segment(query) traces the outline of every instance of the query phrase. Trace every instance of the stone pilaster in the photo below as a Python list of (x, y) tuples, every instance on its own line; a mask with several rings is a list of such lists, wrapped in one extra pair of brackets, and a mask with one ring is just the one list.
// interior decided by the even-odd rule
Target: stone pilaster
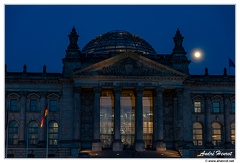
[(223, 95), (224, 99), (224, 121), (225, 137), (225, 148), (234, 148), (234, 147), (231, 143), (231, 130), (229, 117), (229, 113), (231, 108), (230, 99), (230, 95), (225, 94)]
[(211, 94), (205, 94), (205, 121), (204, 119), (205, 123), (205, 130), (204, 132), (206, 137), (205, 140), (205, 148), (213, 148), (212, 139), (212, 132), (210, 118), (210, 114), (212, 106), (211, 99)]
[(95, 151), (102, 151), (102, 144), (100, 140), (100, 98), (101, 88), (99, 87), (95, 87), (94, 90), (94, 103), (93, 120), (93, 136), (94, 140), (92, 144), (92, 150)]
[(26, 107), (27, 109), (26, 102), (26, 92), (21, 92), (20, 105), (20, 120), (19, 133), (18, 144), (23, 145), (25, 145), (26, 141), (25, 142), (26, 134), (26, 111), (27, 113)]
[(144, 89), (145, 88), (140, 87), (138, 89), (137, 87), (135, 91), (136, 93), (136, 101), (135, 118), (135, 150), (138, 151), (143, 151), (145, 150), (144, 146), (143, 135), (143, 110), (142, 106), (143, 108), (142, 101), (142, 96)]
[(183, 138), (183, 129), (184, 125), (183, 120), (183, 90), (182, 88), (178, 88), (177, 90), (176, 88), (177, 98), (177, 130), (178, 136), (176, 144), (177, 142), (177, 147), (181, 147), (185, 145)]
[(154, 133), (155, 131), (156, 133), (156, 142), (154, 143), (156, 143), (155, 147), (156, 145), (156, 150), (159, 151), (166, 151), (166, 145), (163, 140), (164, 139), (163, 136), (163, 89), (159, 87), (155, 89), (156, 98), (155, 105), (155, 113), (153, 114), (156, 114), (156, 125)]
[(80, 125), (81, 127), (80, 122), (81, 122), (80, 119), (81, 100), (81, 89), (80, 87), (76, 87), (75, 89), (74, 87), (74, 108), (73, 115), (74, 121), (73, 126), (74, 124), (73, 128), (74, 126), (73, 135), (74, 133), (73, 141), (73, 145), (71, 150), (71, 154), (74, 156), (78, 156), (78, 150), (81, 149), (80, 134)]
[(115, 151), (122, 151), (123, 149), (123, 145), (121, 141), (120, 126), (120, 103), (121, 91), (122, 89), (118, 87), (116, 87), (113, 89), (114, 93), (114, 137), (113, 148), (112, 146), (114, 152)]

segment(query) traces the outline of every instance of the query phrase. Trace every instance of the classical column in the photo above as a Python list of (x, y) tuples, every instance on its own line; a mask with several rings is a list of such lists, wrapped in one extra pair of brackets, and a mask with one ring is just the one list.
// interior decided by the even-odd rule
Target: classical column
[(205, 131), (204, 129), (205, 133), (204, 131), (206, 137), (205, 140), (206, 140), (205, 143), (205, 147), (208, 148), (213, 148), (212, 139), (212, 131), (210, 119), (210, 114), (212, 106), (211, 99), (211, 94), (205, 94), (205, 126), (204, 124)]
[[(46, 104), (47, 104), (46, 99), (46, 97), (47, 93), (45, 92), (40, 93), (41, 97), (40, 98), (40, 112), (41, 114), (39, 116), (40, 124), (41, 122), (42, 116), (44, 112)], [(42, 146), (43, 147), (44, 147), (46, 142), (45, 139), (46, 134), (44, 128), (45, 124), (44, 126), (39, 128), (39, 140), (38, 145)], [(43, 122), (46, 123), (46, 122), (47, 121)]]
[(93, 119), (93, 134), (94, 142), (92, 144), (92, 150), (95, 151), (102, 151), (102, 144), (100, 140), (100, 98), (101, 88), (99, 87), (95, 87), (94, 90), (94, 102)]
[(20, 109), (20, 119), (19, 134), (18, 143), (22, 145), (23, 145), (27, 142), (25, 141), (26, 135), (26, 114), (27, 112), (26, 107), (27, 109), (26, 102), (26, 92), (22, 91), (24, 92), (21, 92), (20, 107), (21, 111)]
[(156, 126), (154, 132), (156, 132), (156, 142), (154, 143), (156, 143), (155, 147), (156, 145), (156, 150), (159, 151), (166, 151), (166, 145), (163, 140), (164, 139), (163, 136), (163, 89), (159, 87), (155, 89), (156, 100), (155, 103), (155, 110), (154, 114), (156, 114)]
[(74, 133), (73, 140), (74, 138), (72, 147), (71, 151), (71, 154), (74, 156), (78, 156), (78, 150), (81, 149), (80, 134), (80, 116), (81, 102), (81, 98), (80, 93), (81, 95), (81, 89), (80, 87), (76, 87), (75, 89), (74, 87), (74, 106), (73, 117), (74, 119), (73, 128), (74, 126), (73, 135)]
[(229, 97), (230, 99), (230, 95), (226, 94), (223, 95), (224, 99), (224, 121), (225, 137), (225, 148), (231, 148), (234, 146), (231, 143), (231, 130), (229, 116), (230, 109), (231, 105), (230, 101)]
[(122, 151), (123, 149), (123, 145), (121, 141), (120, 126), (120, 101), (121, 91), (122, 89), (118, 87), (116, 87), (113, 89), (114, 93), (114, 138), (113, 147), (113, 151)]
[(138, 88), (137, 87), (135, 91), (136, 93), (136, 101), (135, 118), (135, 150), (138, 151), (143, 151), (145, 150), (143, 138), (143, 109), (142, 100), (142, 96), (144, 89), (145, 88), (139, 87)]

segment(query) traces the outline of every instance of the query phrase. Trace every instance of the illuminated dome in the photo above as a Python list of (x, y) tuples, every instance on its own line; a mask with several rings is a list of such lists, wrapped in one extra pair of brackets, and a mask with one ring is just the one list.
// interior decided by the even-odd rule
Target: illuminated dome
[(83, 48), (82, 53), (93, 54), (102, 54), (115, 53), (131, 51), (132, 52), (140, 52), (144, 54), (156, 54), (155, 50), (152, 48), (150, 44), (143, 39), (137, 36), (125, 31), (111, 31), (107, 33), (99, 36), (95, 38), (88, 43), (87, 43), (85, 47)]

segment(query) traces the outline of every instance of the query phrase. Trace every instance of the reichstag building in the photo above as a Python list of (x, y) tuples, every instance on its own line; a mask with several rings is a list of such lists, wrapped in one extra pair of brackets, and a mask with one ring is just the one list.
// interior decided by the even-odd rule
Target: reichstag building
[[(78, 46), (78, 35), (74, 26), (69, 35), (69, 45), (62, 60), (63, 66), (62, 72), (56, 73), (48, 73), (44, 64), (42, 72), (28, 72), (26, 64), (20, 72), (8, 72), (7, 65), (5, 71), (5, 105), (6, 121), (5, 138), (6, 142), (5, 151), (7, 157), (45, 157), (47, 151), (48, 157), (77, 157), (79, 152), (83, 150), (102, 151), (107, 149), (113, 151), (123, 151), (129, 149), (140, 151), (152, 150), (161, 152), (169, 149), (173, 149), (180, 153), (181, 157), (197, 157), (200, 151), (219, 150), (235, 153), (235, 76), (227, 74), (226, 68), (222, 68), (222, 75), (209, 75), (207, 67), (201, 76), (188, 73), (190, 61), (187, 57), (183, 44), (184, 38), (178, 28), (173, 36), (174, 46), (171, 54), (157, 54), (153, 47), (142, 38), (126, 31), (111, 31), (96, 37), (86, 44), (81, 51)], [(44, 116), (45, 108), (48, 108), (48, 114)], [(41, 128), (42, 118), (45, 122)]]

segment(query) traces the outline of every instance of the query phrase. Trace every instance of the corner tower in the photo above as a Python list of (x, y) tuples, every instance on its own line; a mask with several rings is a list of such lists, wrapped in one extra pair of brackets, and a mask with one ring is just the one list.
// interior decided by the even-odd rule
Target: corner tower
[(63, 71), (63, 73), (62, 71), (64, 77), (69, 77), (74, 70), (80, 68), (81, 64), (80, 59), (81, 51), (79, 50), (78, 43), (77, 45), (79, 35), (77, 33), (75, 27), (73, 27), (71, 33), (68, 35), (70, 43), (67, 48), (65, 58), (62, 59), (63, 65), (64, 63)]
[(171, 55), (172, 55), (172, 68), (173, 68), (183, 73), (188, 74), (189, 74), (189, 70), (188, 66), (191, 61), (188, 60), (186, 56), (187, 53), (182, 45), (184, 37), (181, 34), (179, 29), (178, 28), (174, 37), (173, 36), (174, 42), (174, 46), (173, 51)]

